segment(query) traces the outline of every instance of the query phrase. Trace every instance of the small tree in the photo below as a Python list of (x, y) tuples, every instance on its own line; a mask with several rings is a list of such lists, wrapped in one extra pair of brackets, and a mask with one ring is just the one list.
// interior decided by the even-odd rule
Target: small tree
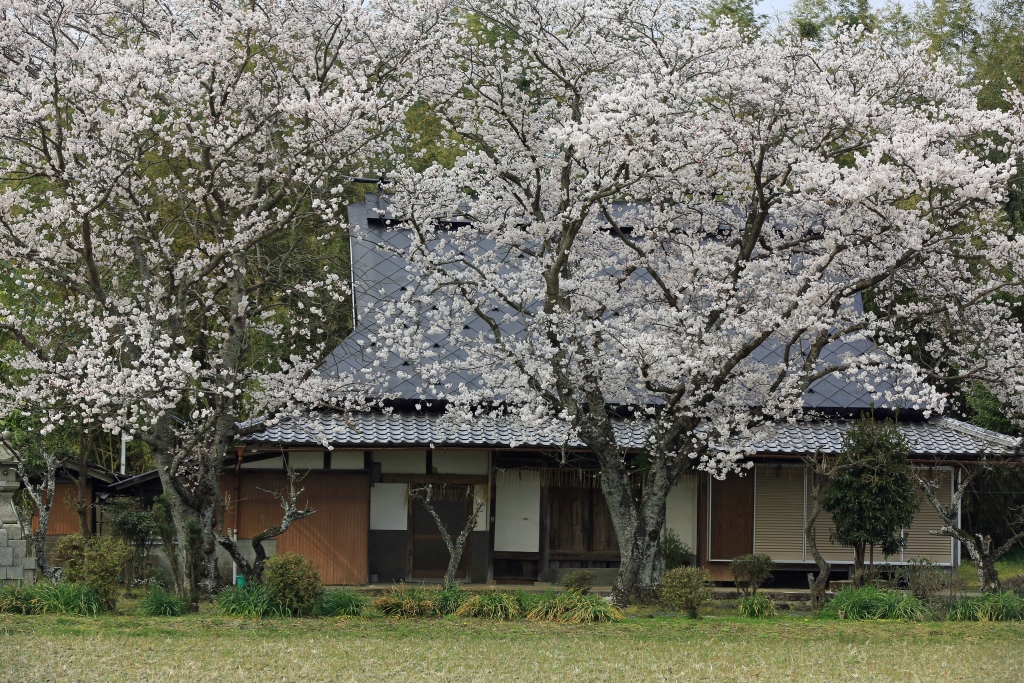
[(1000, 590), (1000, 582), (995, 564), (999, 559), (1024, 538), (1024, 505), (1007, 511), (1010, 515), (1007, 522), (1012, 534), (1000, 544), (994, 543), (990, 535), (978, 532), (974, 533), (969, 532), (961, 526), (959, 512), (965, 493), (971, 490), (971, 483), (991, 466), (984, 457), (975, 467), (962, 470), (962, 477), (949, 505), (944, 505), (937, 496), (939, 481), (922, 473), (915, 475), (916, 482), (943, 522), (939, 530), (930, 530), (930, 535), (951, 537), (961, 543), (966, 550), (971, 561), (975, 564), (981, 588), (984, 592), (995, 592)]
[(906, 543), (902, 531), (910, 525), (919, 505), (915, 490), (915, 478), (907, 460), (909, 446), (894, 420), (877, 421), (866, 415), (842, 435), (842, 448), (836, 467), (824, 492), (823, 508), (832, 514), (835, 526), (831, 534), (832, 542), (852, 547), (855, 555), (853, 578), (855, 585), (863, 586), (865, 553), (870, 546), (872, 565), (874, 546), (878, 546), (886, 556), (900, 552)]
[(254, 556), (252, 563), (241, 553), (235, 538), (216, 532), (217, 541), (230, 555), (247, 581), (258, 583), (262, 581), (267, 555), (262, 543), (267, 540), (282, 535), (294, 522), (316, 513), (315, 509), (307, 506), (300, 510), (297, 506), (297, 499), (305, 489), (295, 489), (300, 478), (286, 460), (285, 464), (288, 480), (288, 487), (285, 493), (260, 489), (274, 496), (280, 503), (284, 511), (281, 522), (255, 535), (251, 540)]
[(455, 576), (462, 558), (466, 542), (486, 501), (475, 493), (475, 487), (471, 486), (464, 487), (466, 497), (472, 501), (471, 510), (457, 536), (451, 534), (433, 504), (434, 485), (429, 484), (417, 487), (410, 487), (409, 497), (418, 499), (434, 520), (449, 552), (449, 562), (444, 577), (444, 587), (455, 584)]

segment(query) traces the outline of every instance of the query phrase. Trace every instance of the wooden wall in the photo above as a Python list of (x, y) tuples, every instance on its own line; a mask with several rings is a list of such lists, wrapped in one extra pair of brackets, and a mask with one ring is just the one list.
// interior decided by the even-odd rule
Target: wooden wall
[(750, 472), (742, 476), (732, 473), (722, 480), (712, 479), (710, 486), (710, 557), (705, 559), (716, 560), (729, 560), (740, 555), (751, 553), (753, 549), (754, 515), (754, 478)]
[[(332, 471), (315, 471), (298, 484), (305, 490), (299, 498), (299, 507), (309, 506), (317, 510), (314, 514), (293, 524), (278, 540), (278, 552), (296, 552), (308, 558), (321, 574), (325, 585), (363, 584), (367, 582), (369, 513), (369, 480), (367, 475)], [(226, 526), (238, 528), (238, 538), (247, 539), (281, 521), (282, 511), (280, 504), (269, 491), (284, 491), (288, 483), (284, 472), (250, 470), (239, 473), (237, 499), (235, 494), (236, 480), (234, 474), (224, 476), (221, 489), (231, 498), (231, 505), (226, 513)]]
[[(50, 513), (47, 535), (51, 536), (81, 533), (81, 529), (78, 514), (73, 505), (77, 497), (77, 484), (73, 482), (58, 482), (55, 486), (54, 499)], [(92, 502), (92, 486), (91, 482), (87, 484), (86, 500)], [(32, 524), (33, 530), (38, 530), (39, 519), (37, 513), (33, 515)], [(91, 525), (94, 511), (91, 506), (87, 513), (89, 522)]]
[(610, 514), (602, 492), (598, 488), (550, 487), (547, 492), (550, 509), (549, 542), (550, 559), (563, 567), (572, 565), (567, 563), (619, 562), (619, 549)]

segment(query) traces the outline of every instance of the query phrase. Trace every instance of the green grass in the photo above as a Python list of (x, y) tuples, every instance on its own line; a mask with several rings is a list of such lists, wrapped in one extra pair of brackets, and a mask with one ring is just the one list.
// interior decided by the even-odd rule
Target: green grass
[(820, 614), (823, 619), (869, 620), (896, 620), (919, 621), (927, 619), (932, 616), (926, 605), (912, 595), (898, 591), (886, 590), (866, 586), (861, 588), (849, 588), (841, 590), (825, 604)]
[(455, 617), (394, 620), (381, 618), (249, 620), (222, 616), (206, 603), (196, 616), (150, 618), (126, 614), (94, 617), (0, 615), (0, 653), (5, 663), (1, 681), (115, 681), (119, 683), (179, 681), (358, 681), (401, 682), (487, 681), (632, 682), (663, 681), (829, 681), (852, 680), (893, 681), (1021, 681), (1024, 665), (1021, 625), (1012, 623), (892, 622), (851, 622), (783, 617), (766, 621), (714, 616), (697, 621), (681, 618), (651, 618), (582, 625), (521, 620), (505, 622)]

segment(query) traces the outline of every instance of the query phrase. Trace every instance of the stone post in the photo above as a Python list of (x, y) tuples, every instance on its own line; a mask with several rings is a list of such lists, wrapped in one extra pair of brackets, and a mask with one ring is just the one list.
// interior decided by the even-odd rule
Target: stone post
[(36, 576), (36, 560), (29, 541), (25, 538), (14, 507), (13, 495), (22, 487), (17, 474), (17, 466), (15, 458), (4, 446), (0, 445), (0, 585), (21, 583), (26, 584), (34, 583)]

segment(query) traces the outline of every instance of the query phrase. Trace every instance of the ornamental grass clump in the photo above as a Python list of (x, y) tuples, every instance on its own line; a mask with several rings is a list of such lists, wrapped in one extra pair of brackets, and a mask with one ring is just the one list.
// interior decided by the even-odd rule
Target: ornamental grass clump
[(860, 588), (850, 588), (839, 591), (822, 609), (819, 614), (822, 618), (831, 619), (866, 620), (894, 620), (919, 621), (929, 618), (931, 614), (927, 606), (919, 599), (908, 593), (865, 586)]
[(473, 617), (504, 621), (521, 618), (526, 615), (520, 596), (516, 594), (498, 591), (484, 591), (473, 595), (464, 602), (456, 613), (459, 617)]
[(291, 615), (289, 610), (282, 604), (268, 587), (262, 584), (248, 584), (240, 588), (226, 588), (217, 594), (215, 601), (219, 609), (226, 615), (251, 618), (282, 617)]
[(141, 610), (144, 615), (154, 617), (172, 617), (181, 616), (187, 612), (188, 606), (184, 599), (158, 586), (154, 586), (143, 598), (140, 604)]
[(571, 591), (541, 596), (527, 614), (527, 618), (532, 620), (551, 621), (579, 624), (617, 621), (623, 619), (623, 614), (608, 601), (596, 595)]
[(325, 590), (318, 600), (314, 611), (314, 615), (328, 617), (355, 616), (362, 615), (369, 601), (365, 595), (346, 589)]
[(33, 614), (59, 614), (83, 616), (94, 616), (104, 610), (104, 605), (96, 591), (84, 584), (67, 582), (53, 583), (44, 580), (29, 586), (6, 586), (0, 589), (0, 613), (28, 615)]
[(988, 593), (977, 596), (965, 597), (950, 603), (946, 610), (946, 619), (952, 621), (1019, 621), (1024, 620), (1024, 599), (1015, 593), (1007, 592)]
[(324, 590), (322, 579), (313, 565), (302, 555), (295, 553), (282, 553), (269, 558), (266, 562), (262, 582), (276, 602), (293, 616), (303, 616), (312, 614)]
[(755, 594), (742, 597), (739, 601), (738, 606), (738, 610), (741, 616), (751, 618), (769, 618), (778, 616), (778, 610), (773, 600), (763, 593), (755, 593)]
[(385, 616), (400, 617), (422, 617), (435, 616), (437, 612), (437, 595), (441, 591), (415, 587), (407, 588), (401, 584), (393, 587), (383, 595), (374, 600), (373, 606)]
[(684, 613), (691, 618), (697, 619), (708, 609), (713, 598), (713, 584), (710, 574), (705, 568), (685, 566), (665, 572), (662, 577), (662, 581), (658, 591), (659, 598), (670, 608)]

